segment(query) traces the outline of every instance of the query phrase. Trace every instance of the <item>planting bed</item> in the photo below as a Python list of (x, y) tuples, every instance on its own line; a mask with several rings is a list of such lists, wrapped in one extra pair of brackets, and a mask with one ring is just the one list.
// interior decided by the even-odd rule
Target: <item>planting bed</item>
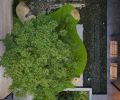
[[(62, 7), (58, 10), (54, 12), (49, 15), (43, 15), (41, 14), (36, 17), (37, 18), (27, 22), (27, 16), (26, 18), (22, 20), (23, 16), (21, 17), (19, 16), (20, 20), (18, 20), (15, 16), (14, 20), (14, 24), (13, 29), (11, 35), (9, 34), (4, 41), (6, 48), (6, 50), (2, 58), (1, 63), (5, 68), (5, 77), (11, 77), (12, 79), (12, 84), (10, 88), (11, 91), (15, 92), (16, 95), (21, 97), (27, 95), (32, 95), (34, 100), (56, 100), (56, 95), (63, 91), (66, 88), (73, 88), (74, 86), (72, 83), (72, 79), (81, 75), (79, 74), (82, 74), (85, 68), (87, 60), (87, 55), (85, 47), (82, 41), (79, 37), (77, 33), (76, 26), (79, 20), (79, 13), (77, 17), (73, 15), (79, 12), (72, 6), (68, 4)], [(19, 7), (25, 5), (26, 9), (28, 9), (24, 3), (20, 3), (16, 11), (17, 11), (17, 15), (22, 14), (20, 13), (19, 12)], [(20, 21), (21, 19), (22, 23)]]

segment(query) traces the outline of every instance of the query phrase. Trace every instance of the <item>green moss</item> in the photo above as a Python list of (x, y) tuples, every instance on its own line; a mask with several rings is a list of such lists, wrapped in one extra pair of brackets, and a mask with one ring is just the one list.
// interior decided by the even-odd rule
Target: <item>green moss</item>
[(57, 11), (51, 14), (52, 18), (58, 22), (59, 24), (58, 30), (60, 29), (64, 29), (68, 30), (68, 34), (67, 32), (69, 39), (70, 37), (72, 41), (70, 41), (70, 43), (73, 47), (73, 50), (72, 50), (77, 61), (78, 62), (75, 67), (76, 67), (76, 73), (77, 71), (76, 75), (81, 75), (79, 74), (83, 73), (84, 70), (87, 62), (87, 54), (86, 49), (82, 41), (79, 37), (77, 33), (76, 26), (78, 22), (78, 21), (75, 20), (71, 15), (71, 11), (75, 9), (73, 6), (67, 4), (67, 5), (64, 6)]

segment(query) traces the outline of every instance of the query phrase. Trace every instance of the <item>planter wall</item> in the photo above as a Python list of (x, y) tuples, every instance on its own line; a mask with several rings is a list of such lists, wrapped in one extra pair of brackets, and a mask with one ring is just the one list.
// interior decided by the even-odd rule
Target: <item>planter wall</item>
[(71, 91), (84, 92), (89, 92), (89, 100), (92, 100), (92, 88), (68, 88), (63, 91)]

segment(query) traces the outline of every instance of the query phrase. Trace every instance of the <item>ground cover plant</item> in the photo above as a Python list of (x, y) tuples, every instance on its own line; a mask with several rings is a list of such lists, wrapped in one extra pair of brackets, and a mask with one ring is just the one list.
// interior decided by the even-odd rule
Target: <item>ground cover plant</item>
[[(77, 34), (75, 26), (77, 22), (76, 20), (73, 20), (73, 17), (64, 16), (64, 14), (63, 14), (63, 18), (67, 17), (69, 18), (65, 20), (60, 20), (63, 21), (63, 25), (67, 26), (69, 27), (63, 28), (62, 29), (61, 24), (55, 16), (60, 13), (61, 13), (59, 9), (58, 14), (57, 12), (52, 15), (46, 16), (45, 15), (41, 15), (37, 16), (37, 18), (23, 24), (17, 19), (15, 18), (13, 30), (11, 34), (7, 36), (7, 37), (4, 41), (6, 47), (6, 51), (2, 58), (1, 63), (5, 68), (6, 74), (5, 72), (5, 76), (9, 76), (11, 77), (13, 81), (11, 86), (11, 90), (15, 92), (19, 95), (24, 95), (28, 94), (33, 95), (34, 99), (35, 100), (56, 100), (56, 95), (60, 92), (64, 90), (66, 88), (70, 88), (74, 87), (71, 82), (71, 81), (75, 76), (79, 76), (83, 71), (85, 67), (86, 63), (86, 55), (87, 57), (86, 51), (84, 45)], [(70, 6), (66, 6), (64, 7), (64, 11), (63, 13), (66, 13), (66, 8), (69, 12), (70, 10), (68, 9), (74, 9)], [(70, 27), (67, 25), (71, 23)], [(65, 21), (67, 20), (67, 24)]]

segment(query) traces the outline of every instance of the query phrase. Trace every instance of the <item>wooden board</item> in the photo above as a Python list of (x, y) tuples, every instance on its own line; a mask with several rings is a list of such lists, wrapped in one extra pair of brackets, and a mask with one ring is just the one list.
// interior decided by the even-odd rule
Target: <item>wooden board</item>
[(12, 1), (14, 0), (0, 0), (0, 39), (4, 39), (7, 33), (10, 33), (12, 28)]
[[(0, 0), (0, 40), (4, 39), (8, 33), (11, 33), (12, 27), (12, 5), (13, 1), (12, 3), (13, 0)], [(3, 77), (4, 73), (4, 69), (1, 65), (0, 67), (0, 99), (2, 99), (8, 95), (9, 95), (10, 91), (9, 92), (9, 87), (11, 83), (12, 82), (10, 78), (7, 78)], [(3, 44), (1, 40), (0, 43), (0, 56), (2, 56), (5, 50), (5, 46)]]

